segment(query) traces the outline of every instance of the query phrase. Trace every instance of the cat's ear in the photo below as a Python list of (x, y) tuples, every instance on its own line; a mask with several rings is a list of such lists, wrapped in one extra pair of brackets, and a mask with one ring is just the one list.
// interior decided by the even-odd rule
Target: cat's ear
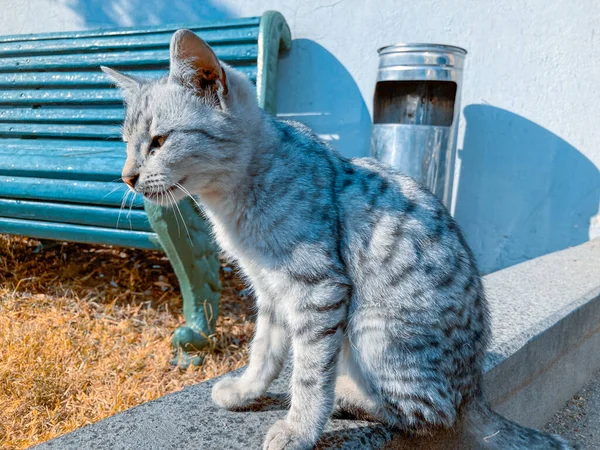
[(170, 46), (170, 67), (169, 82), (180, 83), (196, 89), (201, 96), (216, 96), (222, 100), (227, 94), (227, 81), (225, 71), (210, 46), (190, 30), (180, 29), (173, 35)]
[(140, 80), (128, 75), (122, 73), (110, 68), (105, 66), (100, 66), (101, 70), (122, 90), (125, 98), (126, 98), (138, 92), (141, 84)]

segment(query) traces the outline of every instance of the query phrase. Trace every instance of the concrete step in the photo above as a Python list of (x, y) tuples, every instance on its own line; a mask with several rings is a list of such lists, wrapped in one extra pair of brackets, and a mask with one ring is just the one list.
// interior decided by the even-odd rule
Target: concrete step
[[(484, 278), (493, 317), (493, 342), (486, 360), (485, 386), (488, 398), (500, 413), (527, 426), (541, 427), (577, 392), (582, 388), (600, 365), (600, 239), (582, 245), (538, 258), (488, 275)], [(100, 450), (105, 449), (166, 449), (239, 450), (259, 449), (269, 426), (286, 415), (286, 374), (269, 389), (269, 395), (246, 412), (228, 412), (218, 408), (211, 401), (210, 392), (215, 380), (199, 384), (132, 409), (38, 446), (39, 450), (54, 449)], [(388, 447), (414, 449), (427, 447), (426, 443), (409, 442), (376, 423), (346, 420), (330, 420), (319, 449), (359, 449)]]

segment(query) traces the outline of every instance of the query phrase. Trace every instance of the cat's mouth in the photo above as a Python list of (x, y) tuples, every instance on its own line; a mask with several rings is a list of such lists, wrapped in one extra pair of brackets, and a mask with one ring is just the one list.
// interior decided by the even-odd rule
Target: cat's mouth
[(184, 178), (169, 187), (159, 190), (147, 191), (143, 192), (144, 197), (152, 201), (157, 202), (161, 202), (165, 199), (168, 203), (171, 200), (175, 200), (174, 193), (178, 190), (182, 191), (182, 193), (185, 193), (183, 186), (188, 177), (184, 177)]

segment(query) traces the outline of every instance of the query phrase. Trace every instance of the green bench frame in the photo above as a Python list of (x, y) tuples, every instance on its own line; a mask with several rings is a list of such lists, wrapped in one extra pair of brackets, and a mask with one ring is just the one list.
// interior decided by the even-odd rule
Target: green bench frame
[(220, 292), (218, 249), (209, 236), (207, 226), (190, 198), (179, 204), (189, 230), (189, 238), (171, 209), (144, 202), (143, 198), (131, 194), (122, 211), (123, 199), (128, 191), (120, 180), (120, 172), (125, 159), (125, 149), (119, 134), (124, 112), (120, 93), (98, 67), (104, 65), (141, 76), (157, 77), (167, 73), (169, 58), (169, 44), (172, 33), (179, 28), (190, 28), (211, 45), (219, 58), (247, 74), (256, 84), (259, 104), (269, 113), (276, 113), (276, 83), (279, 51), (290, 47), (291, 40), (289, 28), (280, 12), (268, 11), (260, 17), (193, 24), (154, 27), (6, 36), (0, 38), (0, 232), (37, 238), (163, 250), (167, 255), (179, 280), (183, 300), (186, 325), (175, 331), (173, 342), (181, 365), (201, 363), (199, 357), (189, 357), (187, 350), (202, 348), (213, 331), (219, 308)]

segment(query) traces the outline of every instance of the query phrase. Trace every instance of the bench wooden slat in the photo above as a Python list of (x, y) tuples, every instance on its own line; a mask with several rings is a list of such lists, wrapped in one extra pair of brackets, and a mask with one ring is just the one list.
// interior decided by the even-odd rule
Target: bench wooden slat
[(53, 137), (57, 136), (66, 137), (94, 139), (104, 139), (121, 140), (121, 126), (115, 125), (77, 125), (55, 124), (46, 124), (0, 123), (0, 137), (28, 137), (32, 136), (43, 137)]
[(0, 36), (0, 42), (17, 42), (40, 41), (56, 39), (70, 39), (107, 36), (120, 36), (129, 38), (136, 36), (165, 32), (172, 32), (180, 28), (188, 28), (199, 31), (218, 30), (226, 30), (252, 26), (257, 27), (260, 23), (261, 17), (251, 17), (249, 18), (230, 19), (219, 21), (212, 21), (204, 24), (200, 23), (191, 25), (187, 23), (153, 26), (146, 27), (142, 29), (138, 27), (126, 27), (107, 30), (101, 29), (76, 31), (72, 32), (54, 32), (35, 34), (23, 34)]
[(118, 229), (143, 231), (152, 232), (145, 210), (137, 209), (119, 208), (113, 207), (80, 205), (0, 198), (0, 209), (3, 217), (19, 218), (23, 219), (62, 223), (66, 222), (74, 224), (113, 228)]
[(24, 177), (34, 177), (76, 180), (107, 181), (119, 181), (124, 159), (112, 158), (105, 158), (101, 156), (77, 156), (58, 158), (49, 151), (45, 156), (16, 155), (11, 158), (0, 157), (0, 175)]
[[(158, 66), (165, 67), (169, 61), (169, 49), (139, 50), (130, 50), (114, 52), (75, 54), (55, 54), (39, 56), (27, 56), (2, 58), (2, 65), (0, 65), (0, 72), (8, 72), (42, 70), (61, 69), (65, 70), (72, 69), (85, 69), (98, 70), (99, 66), (104, 65), (118, 67), (137, 67), (141, 66), (149, 68)], [(214, 48), (215, 52), (220, 59), (234, 65), (243, 65), (256, 61), (258, 56), (256, 45), (252, 44), (232, 45), (228, 44)]]
[(142, 231), (134, 231), (78, 225), (62, 223), (46, 222), (0, 217), (0, 233), (4, 233), (32, 237), (38, 239), (66, 240), (74, 242), (100, 244), (159, 250), (160, 246), (156, 234)]
[(0, 137), (5, 137), (9, 138), (16, 137), (45, 137), (50, 138), (58, 136), (65, 138), (70, 138), (114, 140), (121, 140), (121, 126), (117, 125), (91, 125), (87, 124), (81, 125), (53, 124), (42, 124), (36, 123), (32, 124), (14, 123), (0, 123)]
[(54, 138), (55, 139), (32, 139), (4, 138), (0, 143), (0, 155), (11, 155), (56, 156), (57, 159), (65, 157), (80, 157), (94, 155), (99, 155), (105, 158), (117, 158), (124, 162), (125, 160), (125, 144), (122, 142), (98, 140), (99, 141)]
[[(101, 87), (105, 88), (114, 87), (114, 82), (102, 72), (98, 71), (64, 72), (30, 72), (8, 73), (0, 73), (0, 88), (5, 89), (14, 89), (38, 87), (48, 88), (65, 87)], [(126, 71), (126, 73), (151, 78), (157, 78), (165, 74), (166, 70), (163, 69), (159, 70), (148, 70)]]
[(23, 105), (27, 104), (40, 105), (105, 105), (112, 105), (116, 106), (122, 104), (122, 97), (120, 91), (113, 89), (70, 89), (35, 90), (10, 90), (0, 91), (0, 104), (7, 105)]
[(125, 114), (122, 107), (94, 107), (78, 108), (56, 107), (39, 108), (23, 107), (5, 107), (0, 107), (0, 122), (7, 123), (19, 122), (28, 123), (51, 123), (74, 124), (86, 123), (91, 124), (121, 124), (124, 118)]
[(25, 199), (71, 203), (78, 204), (101, 205), (120, 207), (126, 194), (128, 194), (126, 206), (129, 210), (130, 204), (133, 209), (144, 209), (144, 198), (138, 195), (133, 196), (122, 182), (108, 182), (39, 178), (27, 177), (5, 176), (0, 175), (0, 197), (4, 198)]
[[(43, 87), (44, 89), (49, 88), (67, 88), (93, 87), (110, 88), (114, 87), (114, 83), (102, 72), (98, 70), (96, 71), (62, 72), (30, 72), (8, 73), (0, 73), (0, 89), (14, 89)], [(157, 78), (163, 76), (167, 73), (166, 68), (159, 70), (126, 70), (123, 72), (136, 76), (148, 78)], [(257, 72), (256, 66), (241, 66), (237, 68), (247, 75), (254, 82), (256, 82)]]
[[(148, 49), (169, 46), (173, 30), (163, 32), (133, 36), (126, 40), (121, 36), (96, 36), (84, 38), (57, 39), (38, 41), (0, 43), (0, 57), (5, 57), (21, 55), (50, 54), (80, 53), (137, 49)], [(215, 47), (226, 44), (243, 44), (247, 43), (256, 44), (258, 37), (258, 27), (238, 27), (225, 30), (204, 30), (192, 27), (206, 42)]]

